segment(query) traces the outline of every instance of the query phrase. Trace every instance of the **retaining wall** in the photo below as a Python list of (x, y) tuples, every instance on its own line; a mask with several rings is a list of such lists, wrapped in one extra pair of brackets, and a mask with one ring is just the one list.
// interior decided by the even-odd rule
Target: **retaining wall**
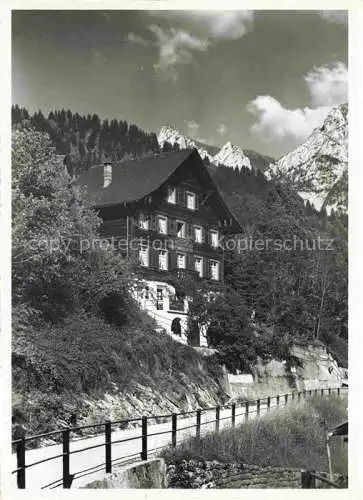
[[(191, 488), (230, 489), (234, 488), (239, 489), (251, 488), (260, 489), (276, 489), (281, 488), (302, 489), (301, 470), (296, 468), (278, 467), (274, 467), (270, 466), (262, 467), (254, 465), (233, 463), (223, 463), (216, 461), (210, 461), (183, 460), (168, 466), (168, 480), (169, 488)], [(340, 474), (333, 474), (333, 481), (337, 484), (345, 486), (346, 478)], [(329, 488), (330, 486), (322, 482), (317, 480), (316, 488)], [(318, 474), (328, 479), (328, 474), (323, 472)]]
[(105, 474), (104, 478), (92, 482), (83, 487), (85, 488), (92, 489), (137, 488), (166, 488), (166, 466), (163, 459), (150, 459), (145, 461), (139, 462), (126, 466), (117, 468), (116, 471), (111, 474)]

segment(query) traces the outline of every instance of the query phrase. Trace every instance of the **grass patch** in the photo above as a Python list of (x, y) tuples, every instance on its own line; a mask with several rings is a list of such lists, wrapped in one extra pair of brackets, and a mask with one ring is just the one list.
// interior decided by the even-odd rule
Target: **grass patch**
[[(227, 463), (244, 463), (262, 466), (268, 466), (302, 468), (314, 469), (320, 471), (328, 471), (328, 465), (325, 436), (327, 430), (347, 419), (347, 399), (332, 396), (327, 398), (314, 397), (305, 401), (292, 403), (287, 407), (274, 410), (258, 419), (252, 420), (235, 428), (224, 429), (218, 433), (210, 433), (204, 436), (199, 440), (192, 438), (184, 442), (174, 449), (168, 449), (163, 454), (169, 464), (184, 460), (216, 460)], [(344, 464), (339, 464), (339, 458), (336, 464), (337, 472), (342, 472)]]

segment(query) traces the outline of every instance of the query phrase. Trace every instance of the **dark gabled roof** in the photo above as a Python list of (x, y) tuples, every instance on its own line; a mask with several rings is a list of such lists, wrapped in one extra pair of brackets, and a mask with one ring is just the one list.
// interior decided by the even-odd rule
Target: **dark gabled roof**
[(97, 165), (82, 173), (75, 184), (85, 188), (89, 199), (96, 208), (100, 208), (127, 203), (136, 202), (151, 194), (164, 184), (184, 162), (192, 156), (199, 160), (200, 167), (206, 175), (205, 182), (217, 193), (220, 204), (234, 222), (233, 226), (236, 232), (241, 232), (241, 227), (236, 217), (226, 203), (218, 189), (209, 170), (204, 164), (196, 149), (187, 149), (177, 152), (165, 152), (155, 155), (137, 159), (132, 159), (112, 164), (112, 183), (104, 189), (104, 165)]
[(127, 203), (139, 200), (158, 189), (193, 152), (193, 150), (184, 150), (179, 152), (169, 152), (137, 159), (132, 159), (117, 163), (112, 163), (112, 183), (107, 187), (103, 188), (103, 165), (99, 165), (92, 167), (87, 171), (82, 173), (75, 184), (85, 187), (88, 195), (96, 207), (102, 207), (122, 203)]

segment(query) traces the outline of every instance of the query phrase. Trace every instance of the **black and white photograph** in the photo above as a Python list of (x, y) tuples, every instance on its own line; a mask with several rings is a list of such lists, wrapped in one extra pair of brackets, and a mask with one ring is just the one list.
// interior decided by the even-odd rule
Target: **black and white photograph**
[(8, 480), (14, 490), (37, 492), (85, 489), (207, 489), (220, 490), (285, 489), (349, 489), (348, 460), (348, 174), (351, 167), (348, 152), (348, 28), (351, 18), (348, 10), (211, 10), (145, 9), (139, 10), (48, 10), (14, 9), (11, 13), (11, 250), (11, 391), (11, 452)]

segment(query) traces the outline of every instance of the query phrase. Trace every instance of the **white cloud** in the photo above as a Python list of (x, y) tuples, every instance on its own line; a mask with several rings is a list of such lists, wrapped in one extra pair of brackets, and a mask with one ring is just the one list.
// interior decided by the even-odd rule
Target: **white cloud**
[(336, 24), (342, 24), (346, 25), (348, 22), (348, 11), (340, 10), (322, 10), (318, 12), (320, 16), (324, 21)]
[(237, 39), (243, 36), (247, 31), (253, 19), (253, 11), (202, 11), (177, 11), (172, 14), (191, 20), (197, 27), (199, 25), (208, 31), (208, 38), (214, 38)]
[(226, 134), (227, 130), (227, 126), (223, 124), (220, 124), (218, 128), (217, 129), (218, 134), (220, 134), (222, 136)]
[(156, 43), (159, 49), (159, 60), (154, 66), (155, 70), (167, 77), (171, 77), (173, 79), (177, 79), (177, 74), (175, 71), (175, 66), (179, 64), (189, 64), (192, 60), (192, 51), (206, 51), (208, 46), (208, 41), (199, 38), (191, 35), (188, 32), (171, 28), (167, 31), (162, 29), (156, 25), (151, 25), (149, 28), (156, 38)]
[(313, 106), (332, 106), (343, 103), (347, 100), (348, 88), (348, 70), (344, 63), (339, 62), (330, 68), (326, 66), (315, 68), (305, 77), (305, 81), (307, 82), (311, 96)]
[(149, 29), (154, 35), (156, 39), (156, 44), (159, 48), (159, 61), (153, 66), (159, 75), (168, 78), (177, 79), (176, 67), (181, 64), (192, 63), (194, 51), (205, 51), (220, 39), (238, 39), (246, 33), (253, 19), (253, 11), (182, 11), (149, 11), (149, 15), (156, 18), (167, 18), (169, 26), (174, 24), (178, 27), (162, 28), (155, 24), (150, 25)]
[(144, 45), (144, 46), (148, 45), (148, 42), (140, 36), (132, 32), (131, 32), (126, 35), (125, 40), (131, 42), (131, 43), (135, 43), (140, 45)]
[(338, 63), (331, 67), (324, 66), (319, 68), (314, 68), (309, 74), (304, 77), (305, 81), (308, 86), (311, 98), (311, 106), (307, 106), (303, 108), (289, 109), (285, 108), (280, 102), (273, 97), (268, 95), (258, 96), (248, 104), (247, 110), (257, 118), (256, 122), (251, 128), (252, 132), (262, 135), (267, 140), (281, 140), (287, 138), (293, 139), (298, 143), (306, 139), (313, 129), (319, 126), (332, 106), (340, 104), (347, 101), (347, 67), (342, 63)]
[(188, 131), (188, 135), (195, 138), (197, 135), (200, 128), (200, 125), (193, 120), (187, 122)]
[(325, 107), (314, 109), (307, 107), (300, 109), (299, 108), (290, 110), (285, 108), (273, 97), (267, 95), (263, 96), (258, 96), (248, 104), (247, 110), (258, 118), (257, 122), (251, 127), (252, 132), (263, 135), (268, 139), (282, 139), (288, 137), (302, 140), (306, 138), (313, 129), (320, 124), (329, 108)]

